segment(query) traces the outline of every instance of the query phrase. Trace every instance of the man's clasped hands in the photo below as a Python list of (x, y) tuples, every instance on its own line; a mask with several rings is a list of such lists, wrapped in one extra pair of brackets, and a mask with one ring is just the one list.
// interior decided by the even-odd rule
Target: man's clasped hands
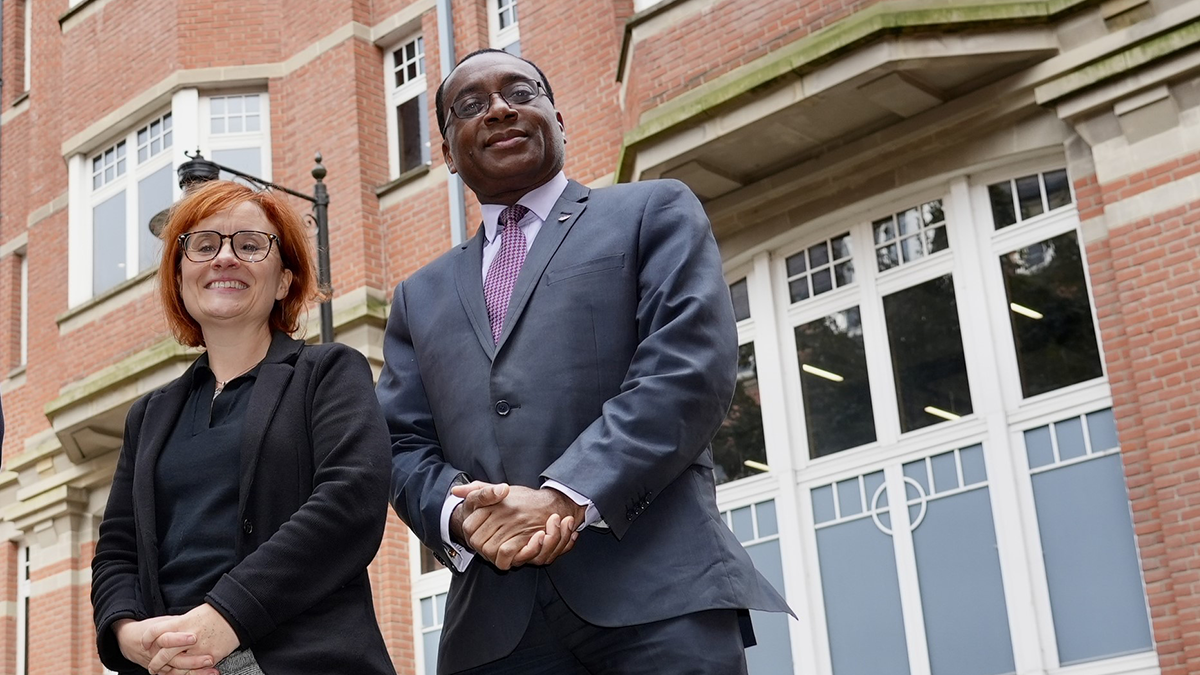
[(451, 488), (452, 494), (465, 500), (455, 508), (450, 521), (450, 534), (503, 571), (526, 564), (546, 565), (572, 549), (578, 535), (576, 530), (586, 517), (586, 507), (577, 504), (563, 493), (553, 488), (534, 489), (522, 486), (477, 481)]

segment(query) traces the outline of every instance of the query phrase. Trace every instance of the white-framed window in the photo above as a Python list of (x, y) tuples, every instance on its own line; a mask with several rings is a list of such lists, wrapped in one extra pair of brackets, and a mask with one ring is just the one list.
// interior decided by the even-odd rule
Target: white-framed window
[(16, 675), (28, 675), (30, 671), (29, 661), (30, 649), (30, 634), (29, 625), (30, 617), (31, 579), (31, 548), (25, 544), (17, 544), (17, 563), (16, 642)]
[[(218, 163), (266, 180), (272, 180), (269, 143), (270, 127), (269, 101), (267, 94), (260, 92), (235, 92), (208, 95), (200, 98), (200, 143), (206, 157)], [(234, 175), (222, 172), (221, 179), (235, 179)]]
[(74, 155), (69, 161), (70, 180), (68, 306), (75, 307), (157, 266), (162, 244), (147, 227), (151, 218), (168, 207), (181, 195), (175, 170), (187, 159), (182, 152), (200, 149), (206, 158), (266, 180), (271, 180), (269, 102), (267, 94), (260, 91), (220, 91), (201, 94), (197, 89), (183, 89), (173, 94), (170, 109), (133, 122), (89, 154)]
[(392, 178), (429, 164), (431, 159), (427, 85), (425, 74), (425, 50), (423, 36), (418, 34), (403, 40), (395, 46), (384, 50), (384, 67), (388, 105), (387, 123), (389, 142), (389, 169)]
[[(761, 292), (767, 274), (774, 315), (756, 310), (754, 322), (775, 328), (754, 343), (781, 347), (758, 354), (758, 371), (784, 375), (782, 413), (763, 403), (768, 445), (786, 437), (796, 482), (779, 486), (778, 504), (794, 488), (799, 531), (780, 533), (802, 559), (783, 563), (790, 595), (811, 605), (811, 629), (794, 638), (794, 654), (812, 653), (815, 673), (998, 675), (1013, 672), (1056, 672), (1085, 663), (1088, 674), (1152, 672), (1157, 663), (1099, 340), (1086, 257), (1062, 157), (1048, 157), (975, 174), (966, 173), (873, 199), (799, 228), (792, 242), (770, 249), (768, 271), (756, 264), (747, 281)], [(1098, 597), (1103, 608), (1086, 609)]]
[(27, 362), (28, 357), (29, 319), (29, 292), (28, 255), (26, 250), (19, 254), (20, 263), (19, 294), (19, 337), (18, 366), (24, 366)]
[(521, 56), (519, 29), (518, 0), (487, 0), (488, 4), (489, 29), (490, 37), (489, 43), (492, 48), (501, 49), (517, 56)]
[(172, 112), (166, 112), (147, 121), (90, 157), (87, 162), (89, 183), (88, 200), (91, 218), (91, 295), (98, 295), (157, 265), (162, 245), (148, 228), (150, 219), (174, 202), (175, 192), (171, 149), (174, 135)]
[(23, 4), (23, 28), (22, 47), (23, 69), (23, 87), (22, 91), (26, 92), (30, 91), (31, 81), (32, 34), (32, 10), (33, 0), (25, 0)]

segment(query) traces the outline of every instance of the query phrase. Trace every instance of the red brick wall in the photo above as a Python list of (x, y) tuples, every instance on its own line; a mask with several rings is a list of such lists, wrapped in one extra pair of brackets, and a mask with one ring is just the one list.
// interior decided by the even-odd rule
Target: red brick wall
[[(1108, 237), (1088, 245), (1089, 265), (1120, 437), (1154, 630), (1163, 675), (1181, 675), (1200, 671), (1200, 428), (1195, 411), (1200, 403), (1200, 260), (1195, 253), (1200, 247), (1200, 200), (1111, 230)], [(1107, 184), (1101, 194), (1109, 204), (1132, 194), (1126, 180)]]

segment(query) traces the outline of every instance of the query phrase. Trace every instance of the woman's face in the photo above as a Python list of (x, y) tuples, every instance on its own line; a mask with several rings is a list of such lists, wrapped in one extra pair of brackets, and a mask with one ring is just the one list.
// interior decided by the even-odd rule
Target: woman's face
[[(245, 262), (234, 255), (231, 239), (223, 239), (217, 256), (205, 262), (193, 262), (183, 255), (180, 261), (180, 288), (184, 307), (205, 333), (216, 328), (267, 327), (275, 302), (286, 297), (292, 278), (292, 271), (283, 268), (278, 240), (272, 243), (269, 256), (257, 262)], [(226, 236), (246, 229), (279, 236), (279, 232), (269, 221), (259, 206), (250, 202), (243, 202), (232, 209), (207, 217), (188, 231), (214, 231)]]

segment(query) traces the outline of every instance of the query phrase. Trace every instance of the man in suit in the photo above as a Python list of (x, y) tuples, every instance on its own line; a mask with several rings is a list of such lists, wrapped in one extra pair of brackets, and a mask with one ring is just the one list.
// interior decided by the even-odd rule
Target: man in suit
[(392, 504), (418, 537), (454, 572), (443, 627), (438, 673), (706, 673), (728, 675), (746, 671), (744, 647), (754, 644), (747, 608), (789, 611), (718, 516), (709, 441), (721, 423), (734, 391), (737, 344), (731, 302), (711, 228), (697, 199), (678, 181), (652, 181), (593, 190), (564, 177), (564, 126), (547, 79), (533, 63), (496, 50), (485, 50), (466, 56), (443, 82), (436, 99), (443, 157), (482, 203), (483, 223), (477, 235), (415, 273), (396, 288), (383, 349), (386, 362), (377, 390), (392, 435)]

